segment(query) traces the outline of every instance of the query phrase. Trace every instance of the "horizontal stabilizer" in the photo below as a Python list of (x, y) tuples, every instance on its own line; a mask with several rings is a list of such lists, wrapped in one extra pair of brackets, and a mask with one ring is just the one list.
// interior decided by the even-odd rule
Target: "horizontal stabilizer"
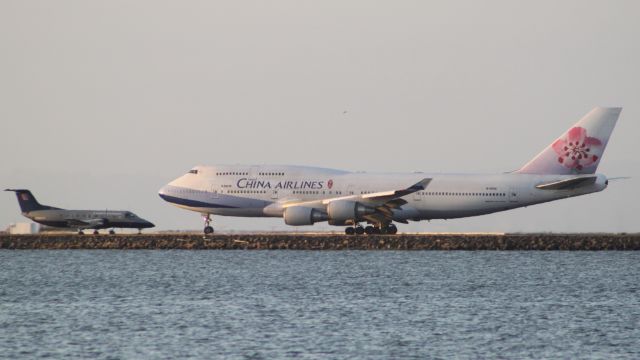
[(625, 176), (621, 177), (611, 177), (606, 179), (611, 182), (612, 181), (624, 180), (631, 179), (631, 177)]
[(563, 180), (553, 182), (544, 184), (537, 185), (536, 188), (544, 190), (569, 190), (577, 188), (594, 184), (596, 182), (597, 176), (587, 176), (585, 177), (580, 177)]

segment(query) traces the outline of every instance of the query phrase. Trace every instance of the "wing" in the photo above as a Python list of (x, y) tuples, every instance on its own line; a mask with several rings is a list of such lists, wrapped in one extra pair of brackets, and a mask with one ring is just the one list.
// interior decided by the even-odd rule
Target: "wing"
[[(433, 179), (429, 178), (425, 178), (419, 182), (407, 188), (399, 190), (393, 190), (384, 192), (380, 192), (362, 195), (360, 198), (360, 202), (367, 204), (377, 204), (390, 202), (394, 200), (401, 200), (395, 202), (394, 206), (398, 207), (408, 203), (404, 200), (400, 199), (400, 198), (418, 191), (423, 191)], [(328, 199), (322, 202), (327, 204), (334, 199)]]
[(82, 220), (76, 219), (70, 218), (72, 219), (66, 219), (67, 225), (68, 227), (81, 228), (91, 228), (104, 225), (106, 223), (105, 219), (98, 218), (94, 219), (88, 219)]
[(406, 188), (373, 193), (360, 195), (351, 195), (326, 199), (302, 202), (294, 201), (282, 204), (283, 208), (294, 206), (306, 206), (324, 209), (332, 202), (345, 200), (354, 201), (375, 209), (375, 213), (364, 217), (366, 219), (373, 222), (380, 222), (391, 221), (393, 218), (393, 209), (399, 209), (408, 202), (401, 198), (416, 192), (425, 190), (428, 185), (432, 180), (432, 178), (425, 178), (420, 181)]
[(536, 188), (544, 190), (569, 190), (577, 188), (594, 184), (597, 179), (597, 176), (586, 176), (584, 177), (579, 177), (563, 180), (537, 185)]

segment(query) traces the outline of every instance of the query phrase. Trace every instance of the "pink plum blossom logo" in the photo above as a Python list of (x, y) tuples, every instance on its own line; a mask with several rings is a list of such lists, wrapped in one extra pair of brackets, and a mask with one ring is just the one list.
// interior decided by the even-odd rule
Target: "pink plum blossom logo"
[(329, 189), (331, 189), (333, 185), (333, 180), (329, 179), (331, 180), (328, 180), (327, 185)]
[(569, 169), (575, 169), (579, 171), (595, 163), (600, 158), (597, 154), (601, 153), (602, 142), (598, 139), (593, 137), (589, 137), (585, 128), (579, 127), (573, 127), (568, 132), (566, 136), (557, 140), (553, 143), (552, 147), (558, 156), (558, 162)]

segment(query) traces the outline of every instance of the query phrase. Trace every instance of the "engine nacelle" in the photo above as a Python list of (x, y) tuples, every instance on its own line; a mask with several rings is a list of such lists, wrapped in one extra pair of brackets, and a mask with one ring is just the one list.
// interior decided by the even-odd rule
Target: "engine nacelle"
[(288, 225), (298, 226), (305, 225), (311, 225), (315, 223), (315, 222), (326, 221), (328, 218), (327, 214), (319, 210), (310, 207), (300, 206), (292, 206), (286, 208), (283, 215), (285, 223)]
[(363, 216), (375, 213), (375, 209), (354, 201), (344, 200), (339, 200), (330, 202), (327, 207), (327, 211), (329, 218), (336, 223), (341, 221), (354, 220), (360, 219)]

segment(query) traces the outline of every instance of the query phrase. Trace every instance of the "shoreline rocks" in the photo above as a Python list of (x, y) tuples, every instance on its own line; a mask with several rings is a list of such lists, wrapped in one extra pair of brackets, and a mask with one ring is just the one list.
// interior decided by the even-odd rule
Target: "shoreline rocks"
[(349, 236), (330, 234), (245, 234), (235, 235), (223, 234), (204, 237), (198, 234), (151, 234), (87, 235), (81, 236), (73, 234), (5, 235), (0, 235), (0, 249), (127, 249), (173, 249), (196, 250), (473, 250), (534, 250), (538, 251), (559, 250), (640, 250), (640, 234), (501, 234), (497, 235), (455, 234), (414, 234)]

